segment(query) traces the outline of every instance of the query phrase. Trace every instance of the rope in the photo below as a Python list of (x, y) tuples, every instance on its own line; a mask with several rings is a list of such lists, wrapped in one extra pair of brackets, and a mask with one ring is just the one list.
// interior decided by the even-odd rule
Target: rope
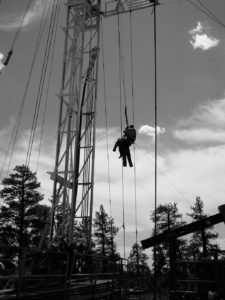
[(103, 81), (104, 99), (104, 105), (105, 121), (106, 133), (107, 159), (108, 180), (108, 185), (109, 201), (110, 213), (110, 217), (112, 217), (112, 210), (111, 191), (111, 181), (110, 174), (109, 155), (109, 147), (108, 128), (108, 123), (107, 104), (106, 88), (105, 71), (105, 67), (104, 50), (103, 33), (102, 18), (102, 16), (100, 20), (101, 22), (101, 32), (102, 50), (102, 61), (103, 77)]
[[(125, 79), (124, 64), (122, 47), (121, 38), (120, 21), (120, 15), (118, 12), (117, 16), (118, 26), (118, 36), (119, 54), (119, 63), (121, 76), (120, 81), (122, 80), (123, 84), (124, 102), (124, 109), (126, 125), (128, 126), (129, 124), (127, 114), (127, 100), (125, 84)], [(121, 111), (122, 109), (122, 104), (121, 106)]]
[(54, 29), (57, 13), (56, 6), (56, 1), (58, 0), (54, 0), (49, 27), (45, 51), (44, 58), (42, 66), (41, 75), (39, 84), (38, 91), (33, 118), (32, 126), (30, 136), (27, 154), (26, 159), (26, 165), (29, 166), (32, 150), (35, 135), (39, 113), (42, 98), (44, 83), (48, 65), (48, 61), (50, 53), (51, 46), (52, 44), (52, 40)]
[(18, 112), (17, 117), (10, 140), (4, 159), (4, 161), (0, 173), (2, 177), (2, 173), (10, 150), (11, 144), (12, 146), (6, 174), (10, 173), (9, 172), (10, 167), (14, 150), (18, 135), (20, 125), (23, 111), (25, 102), (26, 100), (28, 89), (30, 81), (37, 55), (38, 50), (40, 45), (40, 43), (43, 33), (47, 18), (48, 12), (47, 13), (45, 19), (44, 19), (46, 8), (47, 2), (45, 2), (45, 4), (42, 15), (41, 21), (38, 32), (37, 39), (34, 52), (33, 55), (32, 62), (25, 89), (21, 104)]
[[(133, 40), (132, 19), (132, 15), (130, 10), (130, 43), (131, 55), (130, 53), (131, 61), (131, 85), (132, 103), (132, 113), (133, 125), (135, 125), (134, 114), (134, 87), (133, 68)], [(138, 233), (137, 214), (137, 193), (136, 174), (136, 160), (135, 143), (134, 145), (134, 187), (135, 213), (135, 236), (136, 246), (138, 243)], [(138, 257), (138, 252), (137, 255), (137, 264), (139, 264)]]
[(50, 85), (52, 72), (53, 61), (55, 52), (55, 48), (57, 33), (57, 29), (59, 17), (60, 5), (59, 0), (57, 0), (56, 9), (57, 13), (55, 30), (54, 34), (53, 43), (53, 47), (51, 59), (50, 64), (50, 68), (49, 75), (48, 79), (46, 96), (45, 101), (43, 118), (42, 123), (41, 130), (40, 141), (38, 149), (38, 156), (37, 160), (36, 173), (37, 173), (39, 165), (40, 155), (42, 143), (43, 137), (44, 128), (45, 124), (46, 113), (48, 102), (48, 97)]
[(120, 31), (119, 18), (119, 14), (117, 15), (118, 19), (117, 18), (118, 22), (118, 37), (119, 53), (119, 83), (120, 99), (120, 127), (121, 137), (122, 135), (123, 130), (122, 117), (122, 102), (121, 81), (122, 77), (121, 76), (121, 54), (120, 56), (121, 46)]
[(106, 132), (107, 160), (108, 180), (108, 187), (109, 201), (110, 217), (111, 223), (110, 227), (111, 233), (111, 238), (112, 256), (114, 253), (114, 247), (113, 234), (113, 230), (112, 207), (111, 188), (110, 166), (109, 163), (109, 147), (108, 128), (108, 121), (107, 104), (106, 87), (105, 72), (105, 68), (104, 49), (103, 35), (102, 16), (100, 20), (101, 22), (101, 31), (102, 51), (102, 58), (103, 80), (104, 100), (104, 104), (105, 122)]
[[(119, 54), (119, 74), (120, 100), (120, 123), (121, 137), (122, 135), (122, 91), (121, 80), (122, 78), (121, 74), (122, 70), (120, 66), (121, 66), (122, 61), (121, 60), (121, 41), (120, 30), (119, 13), (117, 15), (118, 34), (118, 38)], [(121, 169), (122, 175), (122, 216), (123, 224), (122, 222), (123, 234), (123, 249), (124, 251), (123, 256), (125, 260), (125, 254), (126, 240), (125, 221), (125, 212), (124, 193), (124, 181), (123, 164)]]
[(125, 104), (125, 112), (124, 110), (125, 114), (125, 117), (126, 125), (129, 126), (128, 118), (127, 111), (127, 107)]
[(33, 0), (29, 0), (29, 1), (26, 8), (21, 20), (20, 24), (14, 38), (11, 46), (6, 58), (5, 62), (3, 63), (6, 67), (7, 66), (13, 53), (13, 51), (15, 44), (17, 40), (22, 27), (22, 25), (24, 21), (26, 15), (29, 9), (30, 5), (32, 1)]
[(36, 130), (36, 126), (39, 112), (42, 95), (44, 83), (44, 79), (46, 74), (49, 51), (50, 51), (51, 40), (49, 44), (49, 40), (53, 17), (54, 5), (53, 6), (49, 28), (47, 39), (47, 42), (45, 50), (44, 58), (42, 66), (41, 75), (39, 84), (37, 97), (36, 101), (35, 108), (31, 130), (28, 148), (26, 159), (26, 165), (29, 165), (32, 149), (34, 138), (34, 137)]
[[(155, 125), (154, 123), (155, 129), (155, 133), (154, 131), (155, 137), (155, 212), (156, 214), (157, 200), (157, 149), (157, 132), (158, 120), (157, 115), (158, 113), (157, 108), (158, 110), (157, 95), (157, 49), (156, 30), (156, 0), (154, 3), (154, 68), (155, 80), (154, 84), (155, 88)], [(155, 227), (155, 236), (156, 234), (156, 226)], [(157, 225), (156, 223), (154, 224)]]
[[(155, 96), (155, 203), (154, 201), (155, 209), (155, 217), (154, 236), (158, 235), (157, 234), (157, 210), (156, 212), (157, 206), (157, 149), (158, 151), (157, 142), (157, 125), (158, 121), (157, 114), (158, 114), (157, 109), (157, 63), (157, 49), (156, 24), (157, 26), (156, 19), (156, 10), (157, 0), (154, 0), (154, 5), (153, 9), (154, 15), (154, 71), (155, 77), (154, 75), (155, 80), (154, 84)], [(154, 245), (154, 295), (153, 299), (156, 300), (157, 298), (156, 289), (157, 285), (156, 270), (156, 254), (157, 256), (156, 249), (156, 245)]]
[(32, 1), (33, 0), (29, 0), (28, 4), (27, 5), (26, 9), (22, 18), (18, 29), (15, 36), (11, 46), (10, 50), (14, 50), (13, 49), (17, 40), (22, 27), (23, 22), (28, 11), (31, 3)]

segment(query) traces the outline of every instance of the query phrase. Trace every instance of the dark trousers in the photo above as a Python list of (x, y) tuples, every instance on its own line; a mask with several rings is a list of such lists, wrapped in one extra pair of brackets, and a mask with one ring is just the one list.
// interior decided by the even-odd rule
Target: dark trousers
[(133, 165), (131, 157), (130, 150), (129, 148), (131, 144), (127, 139), (121, 138), (119, 139), (118, 139), (114, 146), (113, 151), (116, 151), (117, 147), (119, 148), (120, 158), (122, 157), (123, 166), (126, 167), (127, 165), (127, 160), (128, 162), (130, 167), (133, 167)]
[(130, 149), (128, 148), (123, 152), (122, 156), (123, 166), (126, 167), (127, 165), (127, 160), (128, 162), (130, 167), (133, 167), (133, 164), (131, 158)]

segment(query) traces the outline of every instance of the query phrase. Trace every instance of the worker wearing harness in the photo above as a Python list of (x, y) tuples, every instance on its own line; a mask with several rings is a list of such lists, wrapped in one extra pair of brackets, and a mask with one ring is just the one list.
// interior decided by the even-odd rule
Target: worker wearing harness
[(133, 125), (129, 125), (131, 126), (127, 126), (123, 132), (124, 134), (121, 139), (120, 137), (115, 144), (113, 151), (116, 151), (117, 147), (119, 148), (119, 152), (120, 154), (119, 158), (123, 157), (122, 158), (124, 168), (125, 167), (127, 166), (127, 160), (128, 162), (130, 167), (133, 167), (133, 163), (132, 163), (130, 151), (129, 147), (135, 142), (136, 138), (136, 130), (135, 130)]

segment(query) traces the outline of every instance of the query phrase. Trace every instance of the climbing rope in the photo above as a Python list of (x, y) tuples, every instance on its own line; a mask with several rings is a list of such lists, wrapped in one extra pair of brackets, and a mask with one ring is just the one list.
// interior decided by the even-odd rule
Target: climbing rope
[[(117, 13), (118, 35), (119, 55), (119, 66), (120, 72), (119, 70), (120, 78), (120, 83), (122, 80), (123, 86), (124, 106), (124, 110), (126, 126), (130, 125), (129, 124), (128, 120), (127, 107), (127, 99), (126, 92), (125, 75), (124, 67), (123, 50), (121, 36), (120, 19), (120, 15), (121, 14)], [(122, 110), (122, 104), (121, 106), (121, 112)], [(122, 92), (122, 87), (121, 90)]]
[[(6, 174), (8, 175), (11, 163), (14, 150), (18, 135), (20, 125), (23, 111), (27, 95), (28, 89), (30, 83), (31, 75), (33, 71), (35, 62), (37, 57), (37, 54), (43, 34), (50, 6), (48, 8), (47, 14), (46, 12), (47, 2), (45, 2), (45, 5), (43, 9), (42, 16), (37, 36), (37, 39), (30, 69), (27, 80), (23, 97), (21, 103), (13, 129), (8, 147), (4, 157), (4, 162), (3, 162), (0, 174), (1, 177), (9, 154), (10, 153), (8, 165)], [(11, 147), (11, 152), (10, 150)]]
[(32, 1), (33, 0), (29, 0), (24, 13), (22, 17), (21, 21), (14, 38), (12, 44), (5, 60), (3, 64), (5, 65), (3, 66), (7, 66), (13, 53), (14, 48), (15, 46), (15, 44), (21, 31), (22, 26), (25, 18), (29, 9), (30, 5)]
[(21, 31), (22, 26), (25, 18), (29, 9), (30, 5), (32, 1), (33, 0), (29, 0), (25, 11), (22, 17), (20, 24), (16, 33), (10, 49), (11, 50), (13, 51), (15, 44)]
[(108, 126), (108, 122), (107, 103), (106, 86), (105, 71), (105, 67), (104, 48), (103, 32), (102, 19), (102, 15), (101, 17), (101, 33), (102, 51), (102, 61), (103, 79), (103, 83), (104, 101), (104, 109), (105, 119), (106, 137), (107, 155), (107, 166), (108, 180), (108, 184), (109, 202), (110, 214), (110, 218), (112, 218), (112, 209), (111, 190), (111, 181), (110, 174), (109, 155), (109, 143)]
[[(131, 64), (131, 86), (132, 104), (132, 119), (134, 127), (135, 127), (134, 110), (135, 110), (134, 105), (134, 85), (133, 60), (133, 36), (132, 19), (132, 15), (130, 10), (130, 46), (131, 54), (130, 52)], [(136, 174), (136, 152), (135, 143), (134, 145), (134, 193), (135, 211), (135, 238), (136, 246), (138, 243), (138, 232), (137, 213), (137, 193)], [(138, 259), (138, 254), (137, 256), (137, 261)], [(138, 265), (138, 260), (137, 263)]]
[(57, 13), (55, 30), (54, 34), (52, 52), (49, 69), (50, 69), (48, 78), (46, 95), (45, 100), (43, 118), (41, 128), (40, 140), (38, 150), (38, 155), (36, 168), (36, 172), (38, 171), (40, 156), (42, 143), (44, 130), (45, 123), (46, 113), (48, 102), (48, 98), (50, 85), (52, 73), (53, 61), (55, 52), (55, 48), (57, 33), (58, 22), (59, 18), (60, 6), (59, 0), (58, 0), (56, 5), (56, 9)]
[[(155, 108), (155, 158), (155, 192), (154, 211), (155, 211), (154, 216), (155, 220), (154, 229), (154, 236), (158, 235), (157, 234), (157, 183), (157, 155), (158, 147), (157, 142), (158, 144), (157, 135), (158, 118), (157, 113), (158, 115), (157, 108), (158, 103), (157, 94), (157, 47), (156, 24), (157, 26), (156, 19), (156, 5), (158, 4), (158, 0), (154, 0), (153, 10), (154, 18), (154, 76), (155, 79), (154, 82), (155, 102), (154, 100)], [(156, 288), (157, 288), (156, 267), (157, 249), (155, 244), (154, 249), (154, 292), (153, 299), (156, 300), (157, 298)]]
[(39, 114), (42, 98), (43, 91), (48, 64), (51, 47), (52, 46), (53, 36), (57, 16), (58, 6), (58, 0), (54, 0), (53, 3), (53, 8), (51, 13), (51, 17), (49, 27), (46, 45), (43, 62), (41, 71), (41, 75), (39, 83), (38, 91), (35, 106), (33, 118), (28, 147), (25, 165), (29, 166), (32, 150), (33, 145), (35, 137), (36, 130)]
[[(122, 79), (124, 84), (125, 83), (123, 79), (124, 79), (123, 69), (122, 64), (123, 66), (123, 59), (121, 47), (121, 40), (120, 25), (120, 21), (119, 12), (117, 15), (118, 36), (119, 56), (119, 81), (120, 101), (120, 125), (121, 137), (122, 135), (123, 128), (122, 115), (122, 81), (121, 83)], [(121, 169), (122, 175), (122, 216), (123, 224), (122, 222), (123, 234), (123, 257), (125, 260), (126, 252), (125, 254), (126, 242), (126, 238), (125, 219), (125, 210), (124, 191), (124, 179), (123, 164)], [(125, 108), (126, 106), (126, 98), (124, 93), (125, 101)], [(124, 90), (125, 92), (125, 87)]]

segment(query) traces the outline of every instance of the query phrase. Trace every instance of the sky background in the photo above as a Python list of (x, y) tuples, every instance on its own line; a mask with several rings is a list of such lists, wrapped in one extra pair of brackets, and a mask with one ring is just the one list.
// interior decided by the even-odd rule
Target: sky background
[[(209, 214), (217, 214), (219, 205), (225, 204), (225, 186), (224, 182), (225, 160), (225, 27), (211, 19), (188, 1), (162, 0), (157, 8), (157, 58), (158, 110), (158, 193), (157, 202), (163, 204), (175, 201), (185, 220), (190, 221), (186, 215), (195, 201), (196, 196), (200, 196), (204, 202), (205, 211)], [(120, 16), (120, 26), (125, 77), (125, 87), (129, 120), (133, 122), (131, 63), (133, 64), (134, 110), (134, 123), (138, 133), (135, 148), (136, 192), (137, 207), (135, 216), (135, 179), (134, 168), (124, 168), (124, 203), (126, 234), (126, 256), (135, 240), (135, 220), (137, 216), (138, 232), (138, 241), (147, 238), (151, 235), (152, 227), (149, 217), (154, 208), (154, 51), (153, 38), (153, 16), (151, 7), (132, 13), (133, 62), (131, 58), (130, 14)], [(118, 240), (119, 249), (123, 251), (122, 232), (122, 178), (121, 161), (112, 150), (115, 141), (120, 135), (120, 101), (118, 28), (117, 17), (102, 18), (103, 53), (101, 43), (99, 66), (99, 82), (96, 119), (97, 127), (94, 210), (98, 210), (101, 203), (109, 214), (109, 186), (112, 208), (112, 215), (120, 229)], [(3, 69), (0, 78), (0, 157), (2, 166), (19, 108), (23, 99), (41, 18), (44, 2), (40, 0), (33, 0), (15, 45), (13, 55), (7, 68)], [(60, 90), (64, 37), (61, 28), (66, 22), (64, 1), (61, 2), (53, 68), (46, 113), (45, 127), (37, 174), (42, 186), (41, 189), (48, 199), (52, 193), (53, 185), (47, 172), (53, 170), (54, 163), (59, 101), (56, 95)], [(33, 115), (39, 80), (45, 42), (45, 35), (39, 49), (27, 93), (17, 141), (10, 166), (10, 171), (17, 164), (25, 163), (28, 141)], [(0, 59), (4, 60), (10, 48), (20, 21), (28, 2), (24, 0), (1, 0), (0, 5)], [(224, 24), (225, 0), (201, 0)], [(30, 168), (36, 171), (40, 129), (38, 130), (32, 153)], [(107, 104), (107, 113), (109, 148), (110, 181), (109, 185), (106, 135), (105, 100)], [(224, 224), (215, 227), (220, 233), (220, 246), (225, 247), (225, 237)], [(2, 178), (7, 175), (8, 159), (2, 172)], [(41, 125), (44, 104), (42, 103), (38, 127)], [(106, 95), (103, 88), (104, 79), (106, 87)], [(106, 68), (103, 74), (103, 60)], [(49, 6), (53, 1), (47, 0)]]

